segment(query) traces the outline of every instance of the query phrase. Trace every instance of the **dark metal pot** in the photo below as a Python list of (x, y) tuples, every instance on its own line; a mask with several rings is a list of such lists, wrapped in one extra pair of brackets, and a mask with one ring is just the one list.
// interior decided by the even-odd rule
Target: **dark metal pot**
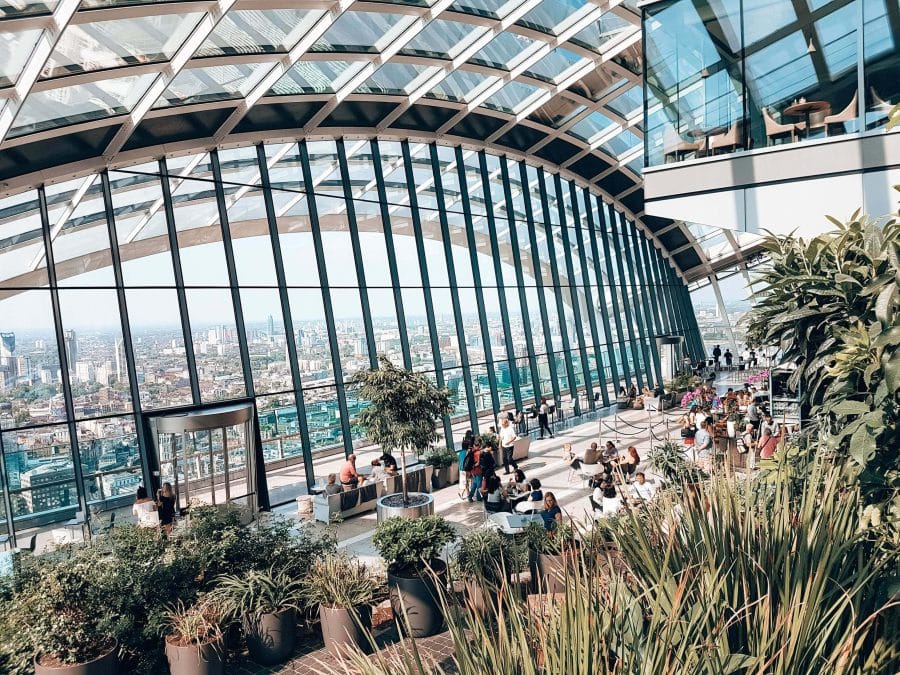
[(57, 666), (50, 666), (42, 665), (39, 661), (39, 657), (35, 657), (34, 661), (35, 675), (117, 675), (119, 671), (118, 656), (118, 644), (114, 644), (107, 652), (85, 663), (71, 664), (65, 664)]
[(372, 607), (367, 605), (354, 608), (330, 607), (321, 604), (319, 612), (323, 638), (326, 648), (330, 651), (336, 653), (344, 653), (349, 649), (358, 648), (368, 653), (371, 648), (370, 639), (372, 620)]
[(226, 656), (224, 637), (199, 646), (195, 645), (181, 646), (173, 643), (166, 639), (165, 644), (165, 652), (169, 665), (171, 675), (223, 675)]
[(438, 586), (446, 587), (446, 564), (442, 561), (436, 560), (431, 563), (432, 573), (427, 570), (394, 573), (389, 570), (388, 577), (391, 605), (395, 616), (402, 626), (407, 626), (410, 637), (427, 637), (440, 632), (444, 625), (444, 617), (441, 604)]
[(296, 613), (292, 607), (275, 613), (262, 614), (257, 621), (248, 617), (244, 619), (243, 625), (249, 653), (253, 661), (261, 665), (275, 665), (283, 662), (292, 654), (296, 641), (296, 630), (297, 626)]

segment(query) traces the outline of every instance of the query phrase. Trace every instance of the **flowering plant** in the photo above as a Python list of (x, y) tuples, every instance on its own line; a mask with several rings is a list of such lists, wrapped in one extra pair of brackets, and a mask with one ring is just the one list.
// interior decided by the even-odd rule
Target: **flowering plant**
[(683, 395), (680, 403), (681, 407), (687, 407), (695, 400), (702, 403), (703, 399), (703, 395), (702, 390), (698, 388), (692, 391), (688, 391)]
[(750, 375), (747, 379), (748, 384), (756, 384), (762, 382), (767, 382), (769, 378), (769, 370), (767, 369), (759, 372), (760, 373)]

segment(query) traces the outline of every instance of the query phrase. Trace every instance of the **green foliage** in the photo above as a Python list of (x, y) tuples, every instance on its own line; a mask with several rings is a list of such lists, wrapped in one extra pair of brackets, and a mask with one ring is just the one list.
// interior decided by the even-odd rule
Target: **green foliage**
[(675, 441), (667, 441), (651, 448), (649, 455), (650, 463), (655, 472), (663, 476), (665, 480), (675, 485), (680, 486), (686, 483), (694, 483), (706, 478), (706, 474), (686, 456), (684, 448)]
[(65, 663), (83, 663), (99, 656), (113, 645), (113, 637), (106, 623), (109, 614), (104, 595), (91, 580), (94, 570), (90, 561), (74, 559), (60, 561), (53, 565), (45, 565), (25, 582), (26, 586), (14, 595), (5, 609), (2, 630), (4, 656), (11, 672), (25, 672), (30, 669), (32, 655), (49, 655)]
[(439, 557), (443, 549), (456, 535), (453, 526), (442, 517), (434, 515), (416, 518), (391, 517), (377, 525), (373, 538), (373, 544), (382, 556), (394, 570), (408, 570), (421, 568)]
[(388, 358), (382, 355), (379, 359), (379, 368), (358, 372), (352, 381), (359, 389), (359, 397), (369, 403), (360, 413), (354, 422), (365, 431), (369, 439), (386, 450), (411, 448), (422, 452), (440, 439), (435, 422), (453, 411), (449, 389), (437, 387), (425, 375), (396, 367)]
[(457, 454), (453, 451), (444, 447), (442, 448), (433, 448), (426, 453), (425, 458), (425, 464), (433, 466), (436, 468), (446, 468), (458, 462)]
[(217, 582), (210, 595), (223, 609), (226, 616), (232, 620), (239, 621), (247, 617), (257, 621), (262, 615), (290, 609), (300, 610), (303, 596), (303, 587), (301, 582), (284, 571), (271, 568), (265, 571), (250, 570), (241, 575), (224, 575), (218, 578)]
[(462, 537), (455, 556), (455, 563), (465, 579), (479, 579), (495, 585), (511, 573), (524, 569), (527, 562), (527, 552), (525, 548), (514, 541), (503, 537), (497, 529), (472, 529)]
[(188, 646), (193, 645), (200, 646), (214, 642), (221, 639), (223, 635), (223, 626), (225, 622), (225, 610), (212, 596), (206, 596), (201, 598), (194, 604), (187, 606), (181, 601), (169, 607), (164, 613), (162, 635), (172, 643), (181, 646)]
[(894, 518), (900, 517), (896, 494), (900, 486), (900, 430), (898, 424), (900, 405), (900, 223), (894, 219), (876, 220), (855, 214), (846, 225), (832, 219), (837, 229), (807, 241), (802, 238), (769, 236), (764, 244), (771, 260), (761, 274), (762, 290), (756, 293), (757, 302), (749, 316), (748, 329), (754, 340), (762, 344), (778, 344), (783, 351), (785, 361), (798, 364), (791, 385), (801, 385), (804, 409), (817, 418), (823, 437), (818, 450), (832, 454), (862, 485), (865, 497), (870, 502), (894, 501)]
[(526, 528), (524, 534), (527, 547), (534, 552), (549, 555), (557, 555), (567, 550), (573, 549), (579, 545), (574, 527), (570, 523), (564, 522), (559, 524), (555, 530), (549, 532), (542, 523), (532, 522)]
[(342, 554), (332, 554), (315, 561), (304, 580), (303, 589), (305, 600), (312, 605), (324, 605), (333, 607), (350, 608), (375, 604), (386, 596), (385, 576), (361, 562)]
[[(628, 512), (608, 524), (616, 544), (605, 565), (575, 564), (583, 573), (569, 575), (563, 599), (546, 598), (539, 610), (501, 587), (496, 605), (503, 608), (502, 621), (471, 608), (453, 609), (445, 598), (445, 609), (454, 646), (453, 672), (529, 675), (646, 674), (696, 675), (754, 674), (791, 675), (863, 675), (898, 672), (900, 661), (898, 595), (891, 574), (897, 570), (900, 548), (876, 548), (877, 527), (864, 517), (857, 488), (847, 487), (841, 471), (818, 465), (801, 485), (786, 480), (761, 489), (718, 479), (680, 497), (671, 492), (648, 506), (640, 518)], [(439, 672), (422, 660), (411, 644), (412, 654), (360, 655), (352, 664), (363, 673), (401, 675)], [(583, 547), (578, 555), (596, 555), (598, 551)]]
[[(334, 531), (315, 532), (310, 525), (292, 533), (290, 520), (270, 518), (250, 527), (240, 525), (245, 515), (233, 508), (202, 507), (192, 509), (191, 522), (185, 533), (165, 539), (152, 530), (130, 526), (116, 527), (107, 537), (97, 538), (91, 546), (67, 550), (68, 559), (41, 556), (25, 560), (16, 577), (16, 589), (0, 607), (0, 671), (17, 675), (29, 672), (32, 655), (53, 640), (69, 640), (65, 622), (32, 633), (20, 627), (31, 624), (33, 609), (48, 601), (43, 590), (58, 575), (73, 567), (81, 570), (81, 586), (71, 603), (75, 609), (65, 616), (74, 616), (76, 611), (90, 615), (82, 630), (116, 638), (127, 672), (143, 673), (160, 672), (164, 663), (159, 636), (164, 630), (166, 608), (182, 603), (189, 606), (222, 574), (244, 575), (253, 570), (279, 569), (294, 578), (300, 578), (315, 560), (336, 549)], [(55, 638), (52, 630), (59, 630), (62, 634)]]

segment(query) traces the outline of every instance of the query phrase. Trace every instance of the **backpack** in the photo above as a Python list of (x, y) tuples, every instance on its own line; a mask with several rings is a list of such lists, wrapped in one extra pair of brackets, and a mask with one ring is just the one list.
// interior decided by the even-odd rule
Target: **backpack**
[(475, 464), (475, 451), (470, 451), (466, 453), (463, 462), (463, 470), (468, 472), (472, 470)]

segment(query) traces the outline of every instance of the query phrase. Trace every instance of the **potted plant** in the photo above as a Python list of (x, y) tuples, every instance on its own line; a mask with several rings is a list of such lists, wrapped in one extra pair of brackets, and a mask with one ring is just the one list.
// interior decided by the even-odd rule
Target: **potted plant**
[(392, 608), (396, 618), (406, 625), (411, 637), (425, 637), (437, 633), (443, 625), (444, 619), (439, 600), (439, 589), (446, 586), (446, 565), (439, 557), (445, 545), (454, 538), (455, 532), (451, 524), (439, 516), (427, 516), (417, 519), (409, 519), (397, 517), (387, 519), (378, 524), (372, 542), (388, 564), (388, 583)]
[(539, 592), (550, 593), (565, 593), (567, 570), (580, 550), (580, 543), (575, 537), (575, 530), (569, 523), (560, 524), (554, 531), (549, 531), (540, 523), (532, 523), (525, 529), (525, 538), (529, 551), (529, 561), (533, 582)]
[(90, 571), (76, 564), (64, 564), (50, 569), (31, 585), (17, 595), (15, 611), (21, 618), (20, 628), (24, 631), (34, 652), (33, 662), (35, 673), (39, 675), (111, 675), (118, 672), (117, 643), (110, 633), (103, 629), (108, 617), (99, 588), (86, 576)]
[(297, 625), (297, 613), (303, 597), (303, 588), (301, 582), (282, 570), (269, 569), (268, 571), (251, 570), (241, 575), (224, 575), (219, 577), (217, 585), (212, 593), (221, 604), (228, 619), (240, 623), (246, 638), (248, 650), (253, 661), (262, 665), (275, 665), (287, 659), (294, 650)]
[(303, 581), (305, 599), (311, 605), (318, 605), (323, 637), (326, 648), (333, 652), (339, 653), (349, 648), (358, 648), (367, 652), (372, 646), (369, 639), (372, 614), (372, 605), (382, 600), (386, 593), (384, 579), (363, 563), (344, 555), (332, 554), (315, 561)]
[(512, 575), (524, 569), (527, 560), (525, 549), (511, 540), (504, 539), (497, 529), (474, 529), (466, 533), (461, 540), (455, 556), (456, 567), (465, 584), (467, 594), (475, 609), (482, 612), (491, 605), (486, 598), (502, 593), (502, 589), (509, 581)]
[(223, 609), (213, 596), (207, 595), (197, 601), (194, 605), (186, 606), (181, 601), (169, 608), (162, 619), (165, 630), (165, 652), (172, 675), (223, 675), (226, 655), (224, 634), (222, 628), (225, 618)]
[(449, 390), (435, 385), (423, 374), (396, 367), (386, 356), (380, 355), (378, 368), (357, 373), (353, 381), (359, 389), (359, 397), (368, 402), (357, 418), (356, 424), (364, 430), (370, 440), (386, 450), (397, 449), (401, 455), (402, 485), (401, 493), (382, 496), (377, 503), (377, 518), (379, 522), (392, 516), (414, 517), (433, 513), (433, 497), (426, 493), (408, 494), (405, 455), (410, 450), (419, 455), (441, 438), (436, 430), (436, 421), (453, 411)]
[(426, 453), (425, 458), (425, 463), (435, 468), (432, 477), (432, 489), (441, 489), (450, 484), (455, 484), (459, 480), (458, 457), (454, 452), (447, 448), (433, 448)]

